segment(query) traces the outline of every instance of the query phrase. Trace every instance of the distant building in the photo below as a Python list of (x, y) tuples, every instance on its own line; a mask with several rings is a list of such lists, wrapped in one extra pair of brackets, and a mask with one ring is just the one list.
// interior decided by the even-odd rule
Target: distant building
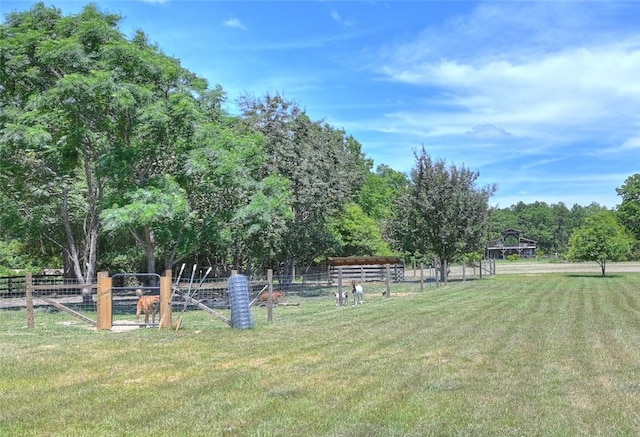
[(485, 252), (485, 257), (489, 259), (506, 259), (507, 256), (515, 254), (522, 258), (530, 258), (536, 256), (536, 249), (537, 241), (525, 238), (524, 238), (521, 231), (514, 229), (508, 229), (501, 232), (501, 238), (491, 242), (487, 245)]

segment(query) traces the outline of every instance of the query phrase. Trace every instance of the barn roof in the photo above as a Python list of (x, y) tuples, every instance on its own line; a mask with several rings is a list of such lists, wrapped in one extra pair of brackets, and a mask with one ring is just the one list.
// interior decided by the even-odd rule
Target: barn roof
[(392, 256), (368, 256), (364, 257), (329, 257), (329, 264), (334, 266), (351, 265), (370, 265), (393, 264), (402, 264), (402, 260), (398, 257)]

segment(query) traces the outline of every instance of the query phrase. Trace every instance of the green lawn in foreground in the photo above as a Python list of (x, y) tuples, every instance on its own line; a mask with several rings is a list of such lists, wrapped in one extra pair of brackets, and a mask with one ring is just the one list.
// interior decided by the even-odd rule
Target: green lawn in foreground
[(512, 435), (640, 435), (640, 274), (594, 275), (547, 274), (522, 276), (513, 275), (419, 290), (419, 284), (394, 285), (392, 298), (366, 295), (364, 306), (336, 308), (331, 297), (298, 299), (300, 306), (276, 307), (274, 322), (267, 324), (265, 308), (254, 309), (255, 330), (232, 330), (201, 312), (188, 312), (179, 331), (147, 329), (119, 333), (90, 331), (64, 313), (36, 312), (36, 330), (28, 331), (24, 311), (0, 311), (0, 436), (345, 436)]

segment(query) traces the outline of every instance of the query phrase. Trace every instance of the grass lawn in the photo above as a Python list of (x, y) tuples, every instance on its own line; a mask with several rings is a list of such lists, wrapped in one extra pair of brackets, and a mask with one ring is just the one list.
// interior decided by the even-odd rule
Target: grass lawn
[(233, 330), (200, 311), (187, 313), (179, 331), (147, 329), (116, 333), (92, 331), (62, 312), (36, 311), (36, 329), (28, 331), (24, 311), (0, 311), (0, 436), (327, 436), (532, 435), (551, 436), (640, 435), (640, 273), (610, 274), (557, 274), (509, 275), (428, 289), (421, 293), (417, 284), (394, 285), (391, 299), (366, 294), (363, 306), (336, 308), (332, 297), (289, 298), (301, 305), (275, 308), (274, 322), (266, 323), (266, 309), (254, 308), (254, 330)]

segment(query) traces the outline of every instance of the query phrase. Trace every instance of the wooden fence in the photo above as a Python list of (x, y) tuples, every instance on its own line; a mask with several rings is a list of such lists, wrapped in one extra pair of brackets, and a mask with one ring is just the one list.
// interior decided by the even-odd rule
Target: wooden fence
[(381, 264), (379, 265), (351, 265), (329, 266), (329, 279), (331, 283), (336, 283), (341, 275), (343, 283), (354, 281), (358, 282), (385, 282), (388, 280), (392, 282), (404, 282), (405, 266), (402, 264), (389, 265), (391, 264)]
[[(51, 281), (42, 281), (27, 272), (22, 281), (16, 277), (16, 283), (24, 284), (23, 292), (5, 300), (10, 301), (21, 301), (27, 312), (27, 324), (29, 328), (35, 328), (34, 301), (52, 306), (77, 318), (95, 327), (99, 330), (111, 330), (114, 325), (114, 291), (121, 292), (128, 287), (114, 286), (114, 277), (110, 277), (107, 272), (100, 272), (95, 283), (87, 284), (52, 283)], [(196, 299), (186, 291), (186, 285), (177, 283), (172, 284), (172, 270), (167, 270), (164, 276), (159, 276), (159, 287), (153, 287), (160, 296), (159, 319), (158, 328), (170, 328), (174, 326), (172, 318), (172, 301), (174, 297), (181, 297), (186, 303), (183, 307), (191, 306), (202, 309), (231, 326), (232, 321)], [(269, 269), (267, 281), (253, 281), (249, 283), (250, 288), (260, 290), (256, 295), (250, 306), (254, 305), (263, 292), (267, 295), (266, 303), (268, 308), (268, 321), (272, 321), (273, 313), (273, 274)], [(228, 280), (205, 283), (200, 283), (197, 288), (200, 293), (207, 294), (216, 293), (221, 295), (228, 294)], [(71, 307), (83, 306), (78, 304), (81, 295), (84, 303), (86, 297), (90, 300), (90, 311), (83, 315), (80, 311)], [(187, 289), (191, 290), (191, 283)], [(89, 317), (93, 315), (95, 320)], [(179, 319), (183, 318), (181, 313)]]

